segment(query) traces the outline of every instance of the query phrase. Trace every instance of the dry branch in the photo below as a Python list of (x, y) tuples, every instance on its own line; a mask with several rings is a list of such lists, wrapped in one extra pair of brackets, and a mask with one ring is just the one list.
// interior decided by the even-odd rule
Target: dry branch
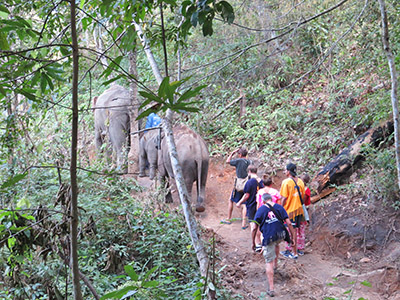
[(320, 171), (312, 181), (311, 186), (316, 190), (317, 195), (312, 198), (313, 203), (319, 200), (323, 197), (331, 193), (335, 189), (326, 189), (331, 185), (339, 184), (341, 179), (349, 177), (356, 168), (356, 164), (362, 160), (364, 156), (363, 150), (365, 146), (377, 147), (388, 137), (393, 133), (393, 122), (390, 120), (382, 123), (377, 127), (370, 129), (360, 136), (349, 146), (338, 155)]

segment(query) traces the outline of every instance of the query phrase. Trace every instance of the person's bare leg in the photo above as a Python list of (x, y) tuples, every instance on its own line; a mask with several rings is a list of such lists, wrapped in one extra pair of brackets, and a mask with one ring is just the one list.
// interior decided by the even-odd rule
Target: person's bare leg
[(252, 237), (253, 236), (253, 232), (257, 230), (258, 230), (255, 223), (254, 222), (250, 222), (251, 236)]
[(259, 229), (257, 229), (255, 240), (256, 245), (261, 245), (261, 233)]
[(274, 291), (274, 283), (273, 279), (274, 275), (274, 261), (271, 262), (267, 263), (266, 264), (266, 273), (269, 285), (269, 289), (270, 291)]
[(233, 201), (229, 200), (228, 209), (228, 216), (227, 221), (230, 221), (232, 217), (233, 207)]
[(275, 245), (275, 251), (276, 257), (274, 261), (273, 268), (276, 269), (277, 267), (278, 261), (278, 257), (280, 252), (279, 251), (279, 243)]
[(295, 233), (294, 237), (292, 237), (293, 239), (294, 244), (292, 246), (293, 250), (293, 254), (296, 255), (297, 255), (297, 232), (298, 228), (295, 228), (296, 235)]
[(242, 204), (242, 227), (245, 227), (246, 225), (246, 218), (247, 210), (246, 205)]

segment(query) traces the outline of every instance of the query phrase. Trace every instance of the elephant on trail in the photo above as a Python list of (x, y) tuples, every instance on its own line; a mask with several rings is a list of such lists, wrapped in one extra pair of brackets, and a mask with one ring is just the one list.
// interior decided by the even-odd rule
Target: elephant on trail
[(129, 92), (127, 89), (119, 85), (113, 85), (98, 97), (94, 97), (93, 101), (95, 129), (95, 143), (97, 151), (101, 152), (103, 143), (107, 143), (106, 152), (108, 156), (113, 156), (113, 161), (116, 162), (117, 168), (122, 168), (125, 173), (127, 170), (127, 154), (130, 148), (130, 108), (131, 102)]
[[(173, 128), (174, 135), (179, 161), (181, 166), (186, 187), (191, 198), (193, 183), (196, 182), (197, 192), (197, 196), (196, 211), (201, 212), (205, 210), (204, 201), (205, 203), (205, 190), (207, 179), (209, 163), (209, 154), (207, 146), (204, 140), (196, 133), (185, 125), (178, 125)], [(174, 178), (173, 171), (168, 149), (166, 138), (161, 135), (161, 142), (158, 143), (157, 136), (160, 136), (158, 130), (152, 130), (145, 132), (140, 143), (140, 151), (145, 151), (150, 164), (150, 176), (154, 174), (152, 170), (152, 166), (157, 165), (159, 173), (162, 179), (166, 177)], [(166, 197), (166, 202), (172, 202), (172, 196), (169, 191)], [(148, 148), (142, 147), (144, 144)], [(160, 144), (161, 148), (156, 145)]]
[(152, 129), (154, 130), (149, 130), (145, 132), (141, 137), (139, 141), (139, 177), (146, 177), (145, 172), (147, 161), (149, 165), (149, 177), (152, 181), (156, 175), (158, 164), (158, 154), (159, 156), (158, 150), (160, 147), (160, 129)]

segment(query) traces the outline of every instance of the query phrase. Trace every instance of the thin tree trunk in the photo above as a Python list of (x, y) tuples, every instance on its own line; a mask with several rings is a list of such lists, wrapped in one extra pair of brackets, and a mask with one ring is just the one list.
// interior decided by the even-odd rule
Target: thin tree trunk
[[(139, 109), (138, 88), (136, 82), (132, 81), (130, 85), (131, 103), (132, 105), (130, 111), (130, 124), (131, 128), (130, 143), (130, 151), (128, 155), (128, 161), (133, 163), (128, 165), (128, 173), (135, 173), (139, 171), (139, 134), (131, 134), (138, 131), (142, 128), (139, 128), (139, 123), (136, 119), (139, 114), (138, 107)], [(133, 77), (138, 78), (137, 67), (137, 52), (135, 48), (134, 50), (129, 53), (129, 72)]]
[[(181, 167), (178, 160), (178, 156), (172, 130), (173, 110), (167, 109), (166, 117), (163, 123), (163, 128), (166, 138), (176, 183), (186, 222), (196, 255), (199, 262), (201, 275), (207, 278), (208, 266), (208, 256), (200, 236), (195, 217), (192, 212), (187, 189), (185, 184)], [(139, 34), (142, 43), (148, 59), (153, 71), (153, 73), (159, 85), (163, 79), (148, 43), (140, 26), (136, 23), (134, 23), (136, 29)]]
[(387, 14), (384, 0), (378, 0), (380, 7), (382, 22), (382, 41), (385, 53), (386, 54), (390, 70), (391, 78), (392, 81), (391, 98), (393, 112), (394, 132), (396, 155), (396, 161), (398, 177), (397, 177), (399, 189), (400, 189), (400, 135), (398, 101), (397, 91), (398, 89), (398, 80), (397, 75), (394, 58), (392, 51), (390, 47)]
[(71, 153), (71, 165), (70, 169), (71, 187), (71, 225), (70, 223), (71, 231), (71, 259), (73, 282), (74, 300), (83, 300), (80, 283), (80, 275), (78, 263), (78, 221), (79, 223), (78, 214), (78, 199), (77, 170), (77, 151), (78, 129), (78, 84), (79, 66), (78, 47), (76, 25), (76, 6), (75, 1), (70, 1), (71, 5), (71, 31), (72, 45), (73, 67), (72, 94), (72, 130)]

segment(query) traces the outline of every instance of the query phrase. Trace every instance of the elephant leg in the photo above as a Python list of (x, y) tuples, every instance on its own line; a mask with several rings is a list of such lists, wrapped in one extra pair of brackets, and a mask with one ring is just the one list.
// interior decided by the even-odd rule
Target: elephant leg
[(143, 147), (141, 142), (140, 144), (139, 155), (139, 177), (145, 177), (146, 175), (145, 171), (146, 167), (146, 162), (147, 158), (146, 153), (144, 149), (144, 145)]
[(153, 180), (155, 178), (158, 165), (158, 150), (154, 147), (150, 147), (149, 152), (148, 150), (147, 156), (149, 164), (149, 174), (150, 180)]
[[(109, 129), (110, 141), (113, 147), (117, 168), (121, 168), (123, 172), (127, 172), (127, 163), (126, 154), (124, 150), (126, 150), (124, 146), (128, 145), (127, 144), (126, 132), (124, 127), (120, 124), (117, 122), (111, 122), (110, 125)], [(119, 120), (114, 120), (117, 121)]]
[(205, 206), (204, 199), (205, 201), (206, 190), (205, 190), (208, 172), (208, 161), (202, 161), (201, 170), (200, 170), (198, 175), (198, 179), (196, 183), (197, 187), (197, 202), (196, 211), (199, 212), (204, 212), (205, 210)]

